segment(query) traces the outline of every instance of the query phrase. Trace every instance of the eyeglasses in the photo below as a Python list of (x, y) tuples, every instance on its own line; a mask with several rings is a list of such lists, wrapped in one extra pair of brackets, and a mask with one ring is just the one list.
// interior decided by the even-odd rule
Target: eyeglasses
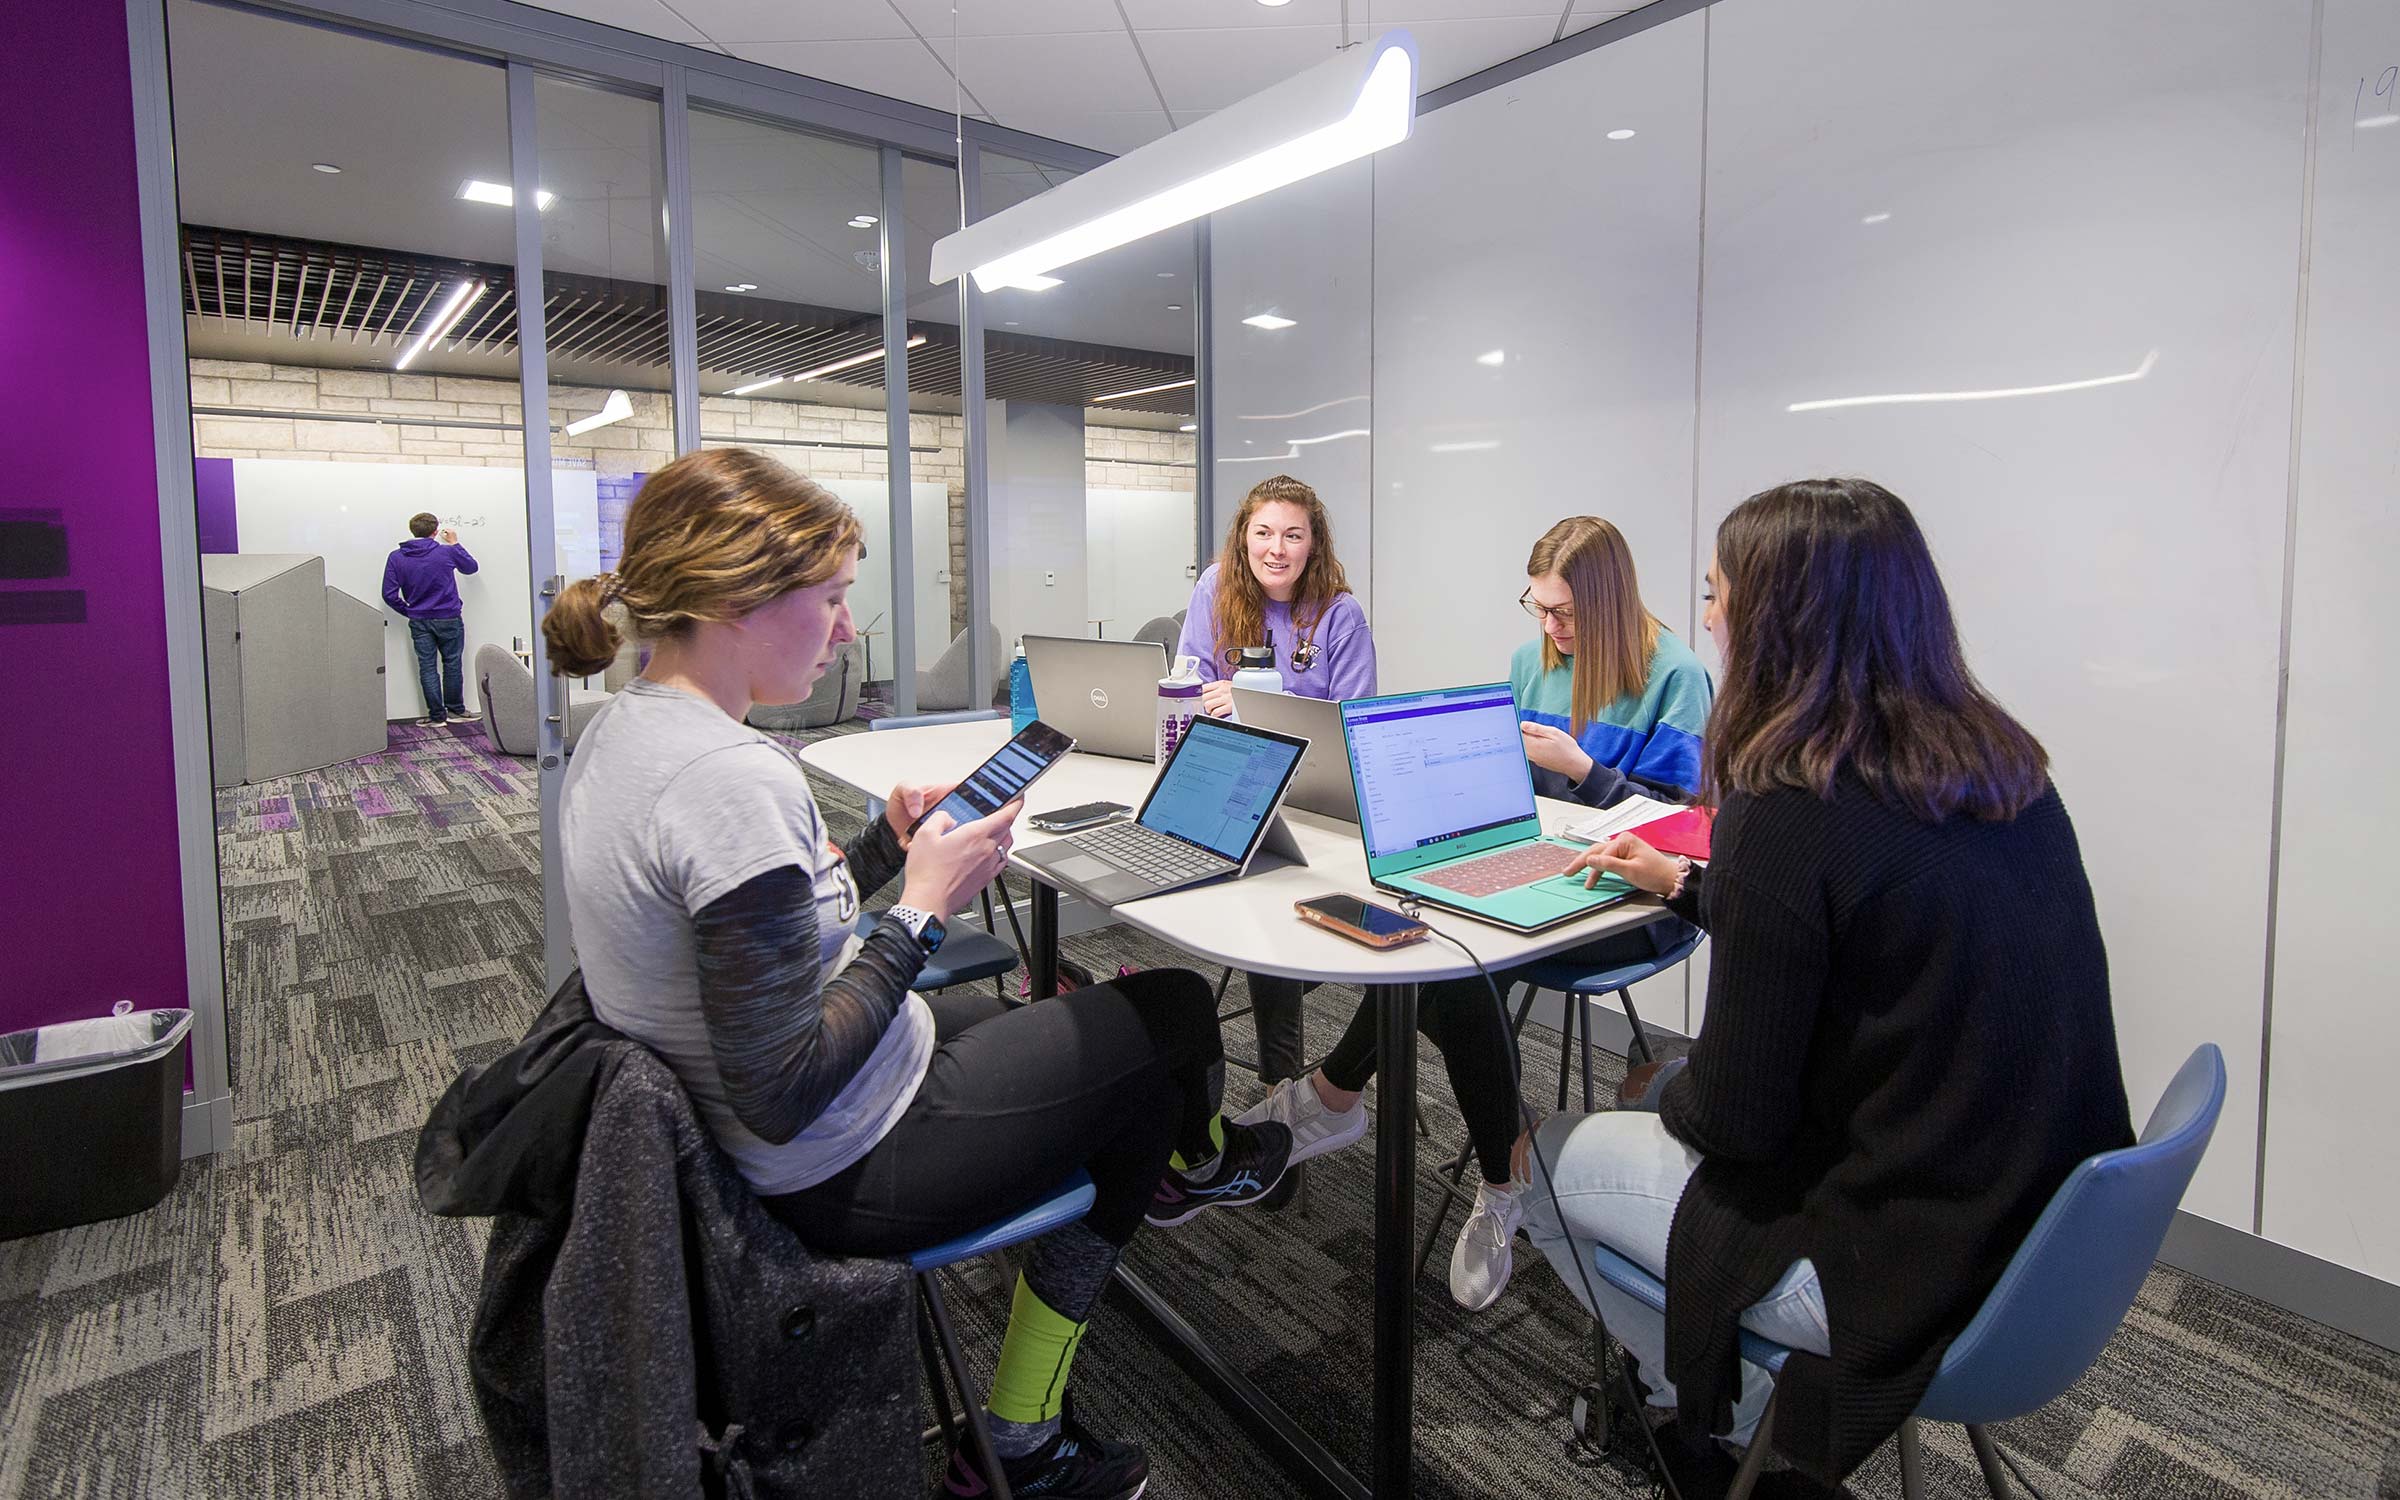
[(1518, 603), (1531, 616), (1546, 623), (1550, 619), (1554, 618), (1563, 626), (1571, 628), (1574, 623), (1574, 609), (1572, 605), (1554, 607), (1541, 604), (1533, 600), (1529, 588), (1519, 598)]

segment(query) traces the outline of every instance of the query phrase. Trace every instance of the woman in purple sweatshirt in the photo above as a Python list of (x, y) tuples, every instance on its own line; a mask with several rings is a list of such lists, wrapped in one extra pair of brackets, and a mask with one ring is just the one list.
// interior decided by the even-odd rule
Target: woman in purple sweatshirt
[[(1246, 496), (1228, 532), (1221, 555), (1198, 579), (1176, 651), (1199, 660), (1203, 709), (1216, 716), (1231, 716), (1231, 660), (1240, 647), (1271, 644), (1286, 693), (1332, 701), (1373, 696), (1378, 689), (1374, 643), (1364, 613), (1337, 558), (1326, 509), (1310, 485), (1280, 474), (1257, 485)], [(1259, 1041), (1260, 1072), (1267, 1083), (1299, 1076), (1303, 1068), (1302, 1001), (1307, 985), (1295, 979), (1249, 973), (1246, 977)], [(1293, 1189), (1289, 1178), (1265, 1202), (1278, 1208)]]

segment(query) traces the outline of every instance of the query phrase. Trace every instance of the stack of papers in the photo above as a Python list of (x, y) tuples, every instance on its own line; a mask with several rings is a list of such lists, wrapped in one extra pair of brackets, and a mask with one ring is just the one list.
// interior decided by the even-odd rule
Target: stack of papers
[(1561, 837), (1588, 843), (1597, 843), (1682, 811), (1681, 805), (1637, 795), (1568, 826), (1561, 831)]

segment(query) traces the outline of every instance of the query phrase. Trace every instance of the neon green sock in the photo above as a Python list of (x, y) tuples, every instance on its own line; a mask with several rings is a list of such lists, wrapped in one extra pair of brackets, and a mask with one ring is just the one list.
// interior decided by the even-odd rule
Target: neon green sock
[(1056, 1419), (1074, 1355), (1089, 1324), (1071, 1321), (1047, 1305), (1031, 1289), (1021, 1273), (1015, 1287), (1010, 1318), (986, 1405), (993, 1417), (1016, 1423), (1040, 1423)]
[[(1211, 1118), (1209, 1127), (1212, 1149), (1208, 1160), (1212, 1161), (1223, 1152), (1225, 1139), (1224, 1118), (1221, 1113)], [(1170, 1165), (1178, 1171), (1187, 1171), (1197, 1163), (1187, 1160), (1179, 1149), (1171, 1155)]]

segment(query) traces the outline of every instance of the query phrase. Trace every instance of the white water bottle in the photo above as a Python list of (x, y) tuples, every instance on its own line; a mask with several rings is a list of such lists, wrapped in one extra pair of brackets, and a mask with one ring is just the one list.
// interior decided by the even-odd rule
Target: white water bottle
[(1231, 687), (1281, 694), (1284, 690), (1283, 680), (1275, 667), (1272, 633), (1269, 631), (1265, 647), (1239, 647), (1235, 670), (1229, 678)]
[(1202, 685), (1195, 656), (1183, 655), (1175, 658), (1172, 671), (1158, 682), (1157, 719), (1154, 761), (1163, 766), (1173, 753), (1190, 723), (1200, 712)]

